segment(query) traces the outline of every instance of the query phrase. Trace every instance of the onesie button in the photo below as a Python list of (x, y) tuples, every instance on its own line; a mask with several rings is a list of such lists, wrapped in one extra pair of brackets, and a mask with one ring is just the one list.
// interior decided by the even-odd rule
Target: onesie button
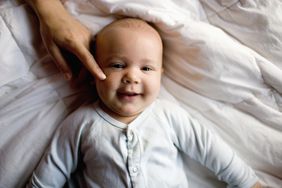
[(138, 167), (133, 167), (132, 170), (133, 173), (137, 173), (138, 171)]
[(134, 177), (138, 176), (139, 168), (136, 166), (132, 167), (130, 169), (130, 176)]

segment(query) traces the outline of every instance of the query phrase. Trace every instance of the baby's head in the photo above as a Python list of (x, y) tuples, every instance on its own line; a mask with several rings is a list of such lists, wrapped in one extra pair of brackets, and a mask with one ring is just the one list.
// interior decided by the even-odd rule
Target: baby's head
[(97, 34), (96, 39), (96, 44), (95, 59), (107, 77), (105, 80), (96, 80), (96, 86), (99, 97), (102, 102), (102, 108), (113, 117), (123, 122), (128, 123), (134, 119), (139, 114), (156, 99), (159, 93), (161, 80), (163, 49), (161, 37), (155, 29), (147, 23), (141, 20), (132, 18), (127, 18), (118, 20), (108, 25)]

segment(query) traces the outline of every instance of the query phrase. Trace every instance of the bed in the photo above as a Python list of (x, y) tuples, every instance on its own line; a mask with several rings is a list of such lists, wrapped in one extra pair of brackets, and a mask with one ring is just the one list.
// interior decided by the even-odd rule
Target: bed
[[(218, 133), (236, 152), (247, 163), (253, 168), (265, 187), (282, 188), (282, 4), (282, 0), (189, 0), (130, 1), (120, 0), (63, 0), (64, 5), (73, 16), (89, 27), (93, 35), (105, 25), (118, 18), (126, 16), (137, 17), (153, 23), (158, 29), (163, 39), (164, 45), (164, 76), (162, 82), (162, 90), (160, 96), (174, 101), (183, 107), (203, 124)], [(87, 84), (81, 84), (74, 87), (72, 83), (65, 80), (55, 66), (51, 58), (47, 53), (40, 38), (38, 21), (34, 13), (24, 2), (13, 0), (1, 0), (0, 5), (0, 162), (0, 188), (15, 188), (24, 187), (46, 148), (54, 132), (62, 120), (70, 113), (89, 100), (93, 95), (91, 87)], [(186, 163), (188, 179), (191, 187), (219, 188), (226, 187), (225, 183), (218, 181), (212, 173), (187, 157)]]

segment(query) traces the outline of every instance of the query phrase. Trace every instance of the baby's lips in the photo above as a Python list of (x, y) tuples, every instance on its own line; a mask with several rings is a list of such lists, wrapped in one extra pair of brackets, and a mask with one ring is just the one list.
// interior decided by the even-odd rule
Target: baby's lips
[(123, 95), (132, 96), (140, 95), (138, 93), (134, 92), (118, 92), (119, 95)]

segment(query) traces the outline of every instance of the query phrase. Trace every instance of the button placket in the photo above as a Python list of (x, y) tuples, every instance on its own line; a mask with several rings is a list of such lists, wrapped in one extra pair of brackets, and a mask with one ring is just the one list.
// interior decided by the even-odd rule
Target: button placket
[(131, 177), (134, 179), (134, 177), (138, 176), (139, 171), (140, 157), (140, 152), (138, 136), (137, 135), (133, 130), (129, 129), (127, 131), (127, 137), (128, 155), (128, 169)]

